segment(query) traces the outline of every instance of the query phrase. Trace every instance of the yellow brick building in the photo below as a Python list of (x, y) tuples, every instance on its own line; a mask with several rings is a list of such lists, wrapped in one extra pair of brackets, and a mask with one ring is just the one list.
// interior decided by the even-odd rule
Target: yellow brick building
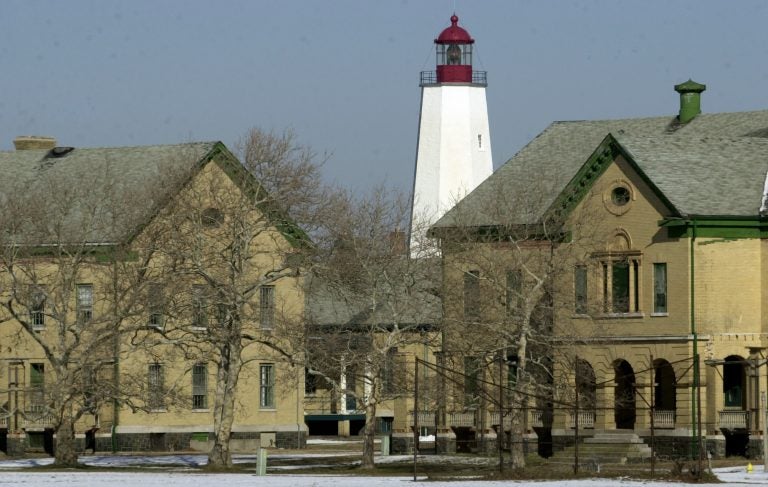
[[(463, 357), (486, 358), (482, 388), (489, 390), (501, 380), (503, 388), (526, 376), (529, 384), (516, 394), (526, 396), (523, 433), (539, 440), (539, 452), (547, 456), (575, 441), (577, 428), (581, 439), (621, 433), (654, 444), (657, 455), (685, 456), (704, 448), (716, 455), (732, 454), (758, 456), (765, 427), (759, 395), (768, 389), (768, 329), (762, 305), (765, 295), (766, 182), (768, 164), (768, 111), (700, 114), (700, 96), (705, 86), (691, 81), (675, 86), (681, 98), (679, 115), (654, 118), (553, 123), (443, 217), (430, 231), (443, 244), (446, 350)], [(496, 411), (503, 408), (488, 391), (479, 411), (459, 399), (467, 390), (468, 372), (463, 386), (445, 406), (449, 411), (474, 413), (473, 432), (495, 439), (502, 422)], [(531, 342), (525, 358), (526, 371), (518, 372), (516, 350), (523, 336)], [(519, 323), (524, 317), (540, 320), (522, 332)], [(507, 355), (499, 371), (493, 365), (501, 352)]]
[[(88, 149), (60, 147), (50, 138), (28, 137), (16, 139), (16, 151), (0, 153), (0, 193), (3, 258), (0, 264), (0, 292), (4, 305), (0, 314), (0, 450), (12, 456), (30, 451), (53, 451), (59, 441), (53, 427), (72, 420), (77, 451), (166, 451), (211, 448), (216, 400), (221, 391), (221, 359), (215, 350), (229, 324), (239, 320), (243, 363), (237, 384), (232, 431), (232, 449), (251, 451), (258, 446), (303, 447), (307, 431), (302, 416), (304, 370), (286, 360), (280, 333), (303, 326), (304, 298), (302, 277), (288, 262), (306, 237), (284, 217), (238, 160), (219, 142), (156, 146)], [(230, 222), (237, 220), (241, 233), (250, 232), (238, 252), (239, 272), (227, 274), (221, 256), (234, 246)]]

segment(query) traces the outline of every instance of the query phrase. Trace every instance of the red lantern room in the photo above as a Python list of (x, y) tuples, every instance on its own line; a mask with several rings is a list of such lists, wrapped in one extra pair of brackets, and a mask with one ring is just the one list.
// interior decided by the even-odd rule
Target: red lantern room
[(473, 83), (472, 68), (472, 45), (475, 41), (464, 28), (458, 26), (458, 18), (455, 14), (450, 17), (451, 26), (443, 30), (435, 41), (436, 47), (436, 79), (437, 83), (453, 82), (464, 83)]

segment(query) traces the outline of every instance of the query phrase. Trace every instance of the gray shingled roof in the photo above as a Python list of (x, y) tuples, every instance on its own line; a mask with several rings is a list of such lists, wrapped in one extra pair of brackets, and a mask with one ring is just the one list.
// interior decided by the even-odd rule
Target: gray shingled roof
[(729, 138), (687, 137), (640, 137), (619, 135), (615, 138), (627, 151), (640, 168), (668, 199), (680, 213), (691, 215), (757, 215), (761, 205), (765, 179), (768, 172), (768, 139), (752, 137)]
[(61, 157), (54, 157), (48, 150), (31, 150), (0, 152), (0, 210), (5, 210), (0, 217), (7, 233), (17, 214), (26, 218), (12, 235), (4, 235), (22, 243), (33, 244), (86, 242), (95, 244), (116, 243), (128, 238), (139, 227), (147, 222), (157, 208), (180, 183), (186, 180), (213, 149), (217, 142), (202, 142), (173, 145), (105, 148), (76, 148)]
[[(439, 293), (441, 278), (439, 262), (435, 261), (433, 266), (423, 266), (419, 271), (420, 277), (414, 279), (418, 287), (405, 292), (405, 287), (393, 290), (377, 289), (377, 299), (381, 300), (378, 307), (374, 308), (371, 303), (374, 290), (368, 289), (356, 292), (344, 283), (331, 283), (319, 278), (308, 278), (306, 293), (307, 304), (306, 309), (308, 322), (313, 325), (325, 326), (378, 327), (393, 325), (396, 320), (400, 326), (438, 325), (442, 316), (442, 307)], [(409, 275), (403, 279), (416, 277)]]
[[(646, 161), (651, 179), (667, 190), (675, 191), (674, 184), (665, 184), (679, 179), (682, 173), (689, 175), (684, 186), (688, 190), (675, 192), (674, 201), (680, 211), (686, 210), (700, 214), (719, 214), (723, 211), (750, 211), (741, 214), (755, 215), (759, 206), (765, 174), (759, 180), (760, 190), (752, 193), (757, 187), (758, 166), (764, 167), (757, 156), (736, 162), (729, 159), (729, 149), (737, 150), (740, 155), (749, 148), (762, 149), (762, 144), (730, 144), (726, 140), (745, 137), (768, 138), (768, 110), (762, 111), (710, 114), (701, 114), (684, 126), (679, 126), (675, 117), (662, 117), (593, 121), (554, 122), (435, 223), (433, 228), (460, 226), (490, 226), (505, 223), (536, 223), (606, 136), (631, 137), (638, 157)], [(717, 178), (727, 176), (729, 187), (740, 189), (727, 196), (741, 201), (719, 202), (708, 193), (712, 180), (703, 169), (713, 169), (718, 166)], [(648, 152), (663, 146), (675, 154), (675, 162), (666, 164)], [(721, 139), (695, 151), (691, 147), (703, 139)], [(637, 138), (657, 138), (658, 142), (638, 143)], [(690, 150), (700, 157), (683, 156), (679, 150)], [(724, 166), (716, 163), (729, 160)], [(667, 139), (672, 145), (662, 144)]]

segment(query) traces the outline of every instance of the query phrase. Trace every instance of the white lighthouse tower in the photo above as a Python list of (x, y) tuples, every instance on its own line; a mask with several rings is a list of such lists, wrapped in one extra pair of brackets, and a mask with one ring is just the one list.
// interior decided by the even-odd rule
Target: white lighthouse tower
[(458, 17), (454, 14), (451, 18), (451, 26), (443, 30), (434, 42), (436, 46), (436, 70), (422, 72), (420, 85), (422, 89), (420, 118), (411, 219), (411, 254), (416, 256), (429, 226), (435, 222), (451, 207), (490, 175), (493, 171), (491, 146), (485, 89), (487, 85), (486, 72), (472, 70), (472, 52), (474, 41), (467, 31), (458, 25)]

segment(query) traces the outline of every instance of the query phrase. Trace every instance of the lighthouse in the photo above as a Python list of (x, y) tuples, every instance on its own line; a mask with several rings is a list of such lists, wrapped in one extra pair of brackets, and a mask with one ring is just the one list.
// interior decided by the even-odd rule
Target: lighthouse
[(466, 30), (458, 25), (459, 18), (454, 14), (450, 19), (451, 25), (442, 31), (434, 41), (436, 52), (436, 70), (422, 72), (420, 84), (422, 90), (411, 220), (410, 249), (413, 256), (417, 256), (428, 227), (434, 223), (451, 207), (490, 175), (493, 169), (486, 96), (487, 77), (485, 71), (474, 71), (472, 65), (474, 40)]

